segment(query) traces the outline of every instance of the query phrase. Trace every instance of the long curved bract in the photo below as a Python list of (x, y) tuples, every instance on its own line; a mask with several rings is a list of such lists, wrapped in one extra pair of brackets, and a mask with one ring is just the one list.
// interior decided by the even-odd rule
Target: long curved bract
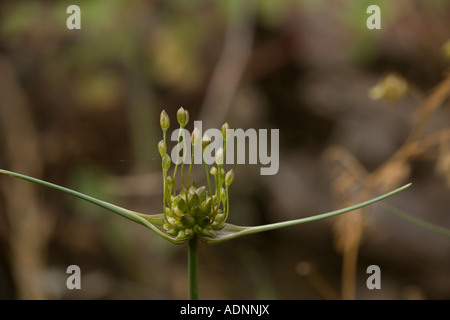
[[(165, 239), (175, 244), (179, 244), (187, 242), (190, 238), (178, 238), (167, 233), (163, 226), (165, 221), (163, 214), (155, 214), (151, 215), (135, 212), (95, 198), (79, 192), (42, 180), (25, 175), (6, 170), (0, 169), (0, 173), (4, 174), (58, 190), (86, 201), (90, 202), (142, 225), (148, 228)], [(412, 184), (408, 184), (383, 195), (355, 205), (338, 210), (303, 218), (281, 222), (257, 226), (237, 226), (232, 224), (226, 223), (222, 229), (215, 232), (215, 237), (205, 236), (199, 237), (203, 242), (211, 244), (216, 244), (242, 236), (262, 232), (293, 226), (309, 222), (320, 220), (349, 212), (372, 204), (392, 196), (407, 188)]]

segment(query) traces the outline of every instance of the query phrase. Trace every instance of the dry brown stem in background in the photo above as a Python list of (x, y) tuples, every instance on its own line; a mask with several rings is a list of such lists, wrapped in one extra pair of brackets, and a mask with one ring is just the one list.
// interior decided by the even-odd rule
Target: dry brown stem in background
[[(382, 192), (397, 187), (406, 181), (410, 176), (411, 161), (419, 156), (435, 158), (437, 172), (444, 176), (450, 188), (450, 129), (446, 128), (436, 132), (425, 134), (431, 116), (443, 105), (450, 95), (450, 72), (444, 78), (423, 101), (419, 101), (419, 109), (408, 137), (395, 153), (377, 168), (371, 172), (367, 171), (356, 158), (343, 148), (335, 146), (329, 148), (324, 155), (325, 159), (333, 165), (332, 190), (338, 207), (345, 206), (351, 203), (367, 200), (370, 196), (377, 192)], [(334, 226), (335, 234), (336, 248), (342, 255), (343, 259), (341, 299), (355, 299), (356, 276), (358, 253), (363, 236), (366, 216), (363, 212), (371, 209), (361, 209), (350, 215), (344, 215), (337, 218)], [(416, 92), (413, 97), (424, 96)]]

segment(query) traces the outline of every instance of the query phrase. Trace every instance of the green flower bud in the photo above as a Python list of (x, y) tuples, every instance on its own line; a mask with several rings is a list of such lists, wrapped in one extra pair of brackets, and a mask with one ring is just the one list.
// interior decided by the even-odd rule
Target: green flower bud
[(234, 179), (234, 172), (232, 169), (228, 171), (225, 177), (225, 183), (227, 187), (230, 186)]
[(200, 233), (202, 230), (202, 228), (197, 224), (192, 228), (195, 233)]
[(224, 157), (223, 148), (219, 148), (219, 150), (217, 150), (215, 158), (215, 161), (217, 165), (223, 165), (224, 161)]
[(171, 188), (174, 186), (174, 181), (172, 176), (168, 176), (166, 179), (167, 185), (170, 189)]
[(202, 216), (199, 220), (199, 225), (202, 227), (209, 225), (210, 222), (210, 218), (207, 216)]
[(171, 165), (171, 160), (169, 156), (167, 155), (169, 154), (166, 154), (163, 156), (162, 167), (164, 170), (169, 170)]
[(166, 131), (170, 126), (170, 119), (164, 109), (161, 113), (160, 118), (160, 124), (163, 131)]
[(180, 200), (177, 205), (176, 207), (181, 211), (179, 212), (186, 212), (188, 208), (185, 200), (184, 199), (180, 199)]
[(192, 183), (188, 190), (189, 193), (195, 193), (196, 189), (196, 188)]
[(227, 198), (226, 192), (224, 188), (221, 188), (221, 192), (220, 195), (221, 201), (225, 201)]
[(201, 134), (198, 128), (196, 127), (195, 127), (192, 133), (191, 138), (191, 142), (194, 146), (201, 142)]
[(201, 205), (201, 215), (209, 215), (211, 212), (212, 205), (211, 202), (211, 198), (207, 198)]
[(185, 232), (184, 230), (179, 230), (178, 232), (177, 239), (182, 239), (186, 237)]
[(211, 143), (211, 139), (210, 138), (207, 134), (205, 134), (202, 139), (202, 150), (203, 152), (210, 143)]
[(198, 188), (195, 190), (195, 192), (199, 197), (200, 199), (204, 200), (206, 197), (206, 188), (207, 187), (203, 186)]
[(173, 212), (175, 216), (180, 217), (184, 212), (181, 210), (180, 209), (178, 206), (174, 206), (176, 207), (173, 207)]
[(158, 144), (158, 150), (161, 156), (163, 156), (164, 152), (164, 142), (162, 139)]
[(185, 234), (188, 238), (189, 237), (193, 235), (193, 230), (190, 228), (186, 228), (185, 230)]
[(177, 118), (178, 122), (182, 127), (186, 126), (189, 120), (189, 112), (182, 107), (177, 111)]
[(180, 195), (174, 196), (172, 194), (171, 199), (172, 205), (177, 206), (180, 200), (181, 200), (181, 196)]
[(164, 207), (163, 212), (165, 215), (171, 217), (169, 216), (173, 216), (172, 215), (170, 208), (166, 207)]
[(189, 205), (190, 207), (197, 206), (200, 204), (200, 199), (198, 195), (194, 192), (193, 193), (189, 193), (188, 198)]
[(220, 225), (223, 221), (224, 215), (220, 213), (221, 214), (217, 214), (214, 220), (214, 223), (211, 225), (214, 227), (216, 227)]
[(215, 233), (212, 229), (211, 227), (206, 227), (204, 228), (203, 228), (200, 234), (207, 237), (214, 238), (215, 238)]
[(182, 226), (189, 227), (193, 227), (195, 224), (195, 220), (192, 216), (187, 214), (183, 214), (180, 219), (180, 222), (184, 225)]
[(178, 234), (178, 233), (177, 229), (173, 228), (169, 228), (168, 230), (167, 228), (167, 233), (170, 235), (174, 236)]
[(196, 217), (200, 216), (202, 212), (200, 206), (196, 205), (198, 206), (193, 206), (190, 211), (192, 215), (192, 216)]
[(217, 174), (217, 168), (216, 167), (212, 167), (210, 170), (210, 174), (214, 176)]
[(227, 122), (225, 122), (222, 127), (221, 130), (222, 136), (224, 140), (227, 140), (229, 136), (229, 131), (228, 131), (230, 128)]
[(176, 226), (177, 223), (175, 219), (171, 217), (167, 218), (167, 220), (170, 226)]

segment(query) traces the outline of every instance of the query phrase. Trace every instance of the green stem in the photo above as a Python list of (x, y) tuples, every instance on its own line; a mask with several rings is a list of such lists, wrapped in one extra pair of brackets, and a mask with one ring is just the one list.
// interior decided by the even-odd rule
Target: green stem
[(188, 241), (188, 270), (189, 292), (189, 300), (199, 300), (198, 287), (198, 241), (196, 237), (195, 237)]
[[(187, 185), (188, 187), (190, 186), (190, 182), (191, 172), (194, 160), (194, 152), (192, 152), (191, 158), (191, 162), (189, 168), (187, 181)], [(192, 145), (192, 150), (194, 149), (194, 145)]]
[(205, 160), (205, 167), (207, 180), (209, 192), (209, 196), (212, 196), (212, 191), (210, 182), (209, 173), (210, 175), (209, 171), (209, 168)]
[[(178, 164), (180, 158), (179, 155), (180, 148), (179, 147), (181, 137), (182, 129), (183, 131), (183, 126), (180, 126), (179, 133), (178, 132), (177, 147), (177, 156), (173, 176), (173, 177), (174, 182), (176, 177), (177, 172)], [(175, 187), (174, 189), (174, 195), (175, 193)]]
[(217, 203), (217, 207), (219, 207), (221, 202), (221, 196), (222, 186), (223, 182), (221, 178), (222, 174), (221, 174), (223, 167), (223, 165), (217, 165), (217, 182), (216, 187)]
[(226, 210), (224, 210), (224, 218), (225, 216), (224, 220), (225, 222), (228, 218), (229, 212), (229, 202), (228, 191), (229, 187), (227, 185), (226, 188)]
[(164, 158), (166, 154), (167, 150), (166, 141), (166, 130), (163, 130), (163, 146), (164, 144), (163, 151), (162, 159), (163, 165), (163, 191), (164, 189), (163, 196), (163, 213), (165, 212), (166, 202), (167, 184), (167, 169), (164, 168)]
[(184, 179), (184, 167), (186, 156), (187, 151), (186, 148), (186, 144), (184, 132), (184, 126), (182, 126), (182, 130), (183, 146), (183, 157), (181, 167), (181, 177), (182, 185), (186, 187), (186, 189), (190, 186), (186, 186)]
[(389, 212), (397, 216), (418, 226), (428, 230), (445, 236), (450, 237), (450, 230), (434, 224), (428, 222), (410, 215), (401, 210), (386, 203), (385, 205), (384, 203), (384, 208)]

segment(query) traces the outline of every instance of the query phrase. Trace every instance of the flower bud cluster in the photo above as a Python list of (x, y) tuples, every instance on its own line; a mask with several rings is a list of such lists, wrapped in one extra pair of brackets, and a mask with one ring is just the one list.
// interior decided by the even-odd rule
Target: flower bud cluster
[(175, 236), (179, 239), (189, 239), (196, 235), (200, 238), (205, 237), (215, 238), (214, 230), (218, 230), (223, 227), (225, 220), (225, 216), (219, 204), (226, 200), (227, 194), (224, 192), (220, 194), (221, 199), (218, 199), (216, 195), (209, 196), (205, 186), (196, 188), (193, 184), (187, 189), (184, 187), (178, 195), (171, 195), (170, 200), (170, 204), (164, 209), (165, 222), (164, 227), (170, 235)]
[[(195, 187), (195, 184), (190, 182), (190, 169), (186, 184), (183, 174), (183, 170), (181, 170), (182, 187), (180, 192), (176, 194), (175, 187), (175, 177), (177, 169), (177, 164), (171, 177), (168, 172), (171, 166), (171, 162), (170, 158), (166, 152), (167, 148), (165, 139), (158, 142), (158, 150), (162, 158), (162, 162), (164, 185), (164, 228), (168, 234), (183, 242), (195, 237), (200, 239), (215, 238), (215, 231), (222, 229), (225, 225), (228, 216), (229, 210), (228, 188), (234, 179), (234, 173), (232, 169), (226, 173), (223, 167), (224, 161), (224, 151), (221, 147), (216, 154), (216, 165), (206, 170), (208, 186)], [(196, 127), (191, 134), (191, 143), (193, 147), (201, 142), (203, 152), (211, 142), (210, 138), (206, 135), (202, 137), (199, 130)], [(189, 119), (189, 115), (187, 110), (180, 108), (177, 113), (177, 120), (181, 128), (185, 128)], [(164, 133), (168, 129), (170, 122), (167, 114), (164, 110), (161, 114), (161, 127)], [(225, 124), (222, 128), (223, 135), (227, 135), (228, 124)], [(209, 174), (213, 175), (214, 189), (211, 188)]]

